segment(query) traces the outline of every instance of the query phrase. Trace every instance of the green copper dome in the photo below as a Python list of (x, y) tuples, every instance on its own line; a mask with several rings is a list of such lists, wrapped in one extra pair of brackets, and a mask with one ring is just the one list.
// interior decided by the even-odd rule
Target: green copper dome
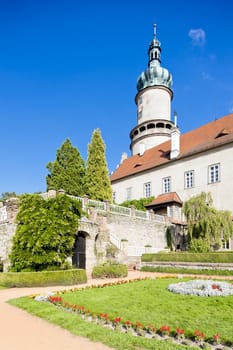
[(172, 85), (172, 76), (167, 69), (166, 69), (160, 66), (161, 62), (160, 58), (161, 54), (161, 45), (157, 38), (156, 37), (156, 25), (154, 25), (154, 37), (150, 44), (148, 52), (149, 61), (148, 64), (148, 68), (143, 72), (141, 74), (138, 79), (137, 84), (137, 90), (140, 91), (144, 89), (145, 88), (155, 86), (164, 86), (170, 89), (171, 89)]

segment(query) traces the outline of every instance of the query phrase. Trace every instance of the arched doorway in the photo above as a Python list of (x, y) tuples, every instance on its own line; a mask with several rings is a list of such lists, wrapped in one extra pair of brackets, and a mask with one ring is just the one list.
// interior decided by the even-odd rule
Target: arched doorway
[(87, 234), (85, 234), (85, 232), (80, 231), (82, 232), (78, 232), (78, 234), (76, 237), (76, 238), (73, 250), (72, 263), (73, 266), (78, 268), (85, 269), (86, 269), (86, 238)]

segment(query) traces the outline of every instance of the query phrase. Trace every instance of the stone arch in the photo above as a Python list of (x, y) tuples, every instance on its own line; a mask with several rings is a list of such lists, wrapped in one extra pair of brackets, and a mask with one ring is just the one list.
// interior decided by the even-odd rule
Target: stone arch
[[(98, 233), (98, 224), (85, 218), (82, 218), (80, 221), (73, 251), (72, 262), (74, 267), (81, 268), (85, 268), (87, 275), (91, 275), (92, 269), (96, 265), (95, 242), (95, 238)], [(79, 240), (81, 240), (82, 250), (80, 246), (80, 253), (78, 246)], [(80, 254), (77, 256), (75, 256), (75, 251), (76, 249), (76, 254)], [(86, 255), (80, 255), (85, 254)]]
[(86, 240), (89, 239), (90, 239), (90, 237), (88, 233), (84, 231), (78, 231), (78, 233), (76, 237), (73, 249), (72, 261), (72, 265), (77, 268), (86, 269)]

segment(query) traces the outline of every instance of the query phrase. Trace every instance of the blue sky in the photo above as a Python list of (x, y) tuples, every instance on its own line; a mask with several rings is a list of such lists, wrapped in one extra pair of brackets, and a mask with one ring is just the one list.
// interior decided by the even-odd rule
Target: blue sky
[(232, 17), (233, 5), (232, 0), (210, 0), (200, 1), (176, 0), (160, 1), (156, 0), (94, 1), (67, 0), (0, 1), (0, 122), (1, 128), (0, 145), (1, 153), (0, 194), (4, 192), (29, 193), (46, 190), (47, 163), (55, 159), (56, 151), (67, 137), (78, 148), (83, 158), (87, 158), (87, 147), (94, 129), (100, 128), (107, 148), (106, 152), (109, 171), (113, 171), (119, 162), (123, 151), (129, 153), (129, 132), (136, 124), (136, 106), (134, 100), (136, 92), (136, 82), (139, 75), (147, 66), (147, 52), (149, 43), (153, 37), (153, 23), (157, 22), (157, 36), (162, 46), (162, 66), (167, 68), (173, 75), (173, 86), (174, 96), (172, 104), (172, 111), (176, 110), (178, 114), (178, 123), (182, 133), (233, 112), (233, 47), (232, 43), (233, 25)]

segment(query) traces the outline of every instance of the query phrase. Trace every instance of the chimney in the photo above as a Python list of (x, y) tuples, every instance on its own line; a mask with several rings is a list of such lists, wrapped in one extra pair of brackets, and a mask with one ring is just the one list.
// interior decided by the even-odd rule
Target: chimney
[(140, 143), (139, 148), (139, 154), (141, 157), (144, 153), (146, 149), (145, 144), (144, 143)]
[(171, 132), (171, 146), (170, 159), (174, 159), (178, 157), (180, 152), (180, 132), (178, 128), (176, 127), (174, 127)]
[(127, 159), (128, 157), (127, 153), (125, 152), (123, 152), (121, 156), (121, 159), (120, 164), (124, 162), (123, 161)]

